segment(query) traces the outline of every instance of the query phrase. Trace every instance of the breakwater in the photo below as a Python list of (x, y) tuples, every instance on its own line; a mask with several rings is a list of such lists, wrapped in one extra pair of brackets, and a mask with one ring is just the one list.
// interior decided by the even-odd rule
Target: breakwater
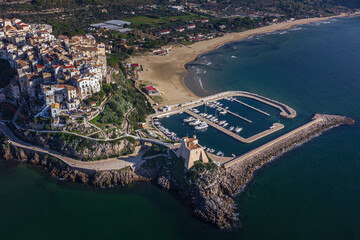
[(269, 162), (275, 157), (280, 155), (284, 152), (293, 148), (297, 145), (306, 141), (331, 128), (345, 124), (353, 124), (354, 120), (343, 116), (316, 114), (310, 123), (306, 124), (283, 136), (270, 142), (271, 144), (255, 149), (256, 154), (247, 155), (239, 161), (230, 161), (222, 167), (218, 167), (214, 164), (210, 164), (208, 167), (196, 166), (186, 173), (181, 172), (181, 177), (178, 171), (173, 171), (181, 159), (160, 157), (147, 162), (136, 169), (131, 168), (115, 171), (98, 171), (95, 173), (88, 173), (71, 169), (58, 160), (31, 150), (18, 148), (9, 144), (3, 146), (2, 155), (4, 159), (14, 159), (36, 165), (47, 170), (52, 176), (69, 181), (93, 185), (98, 187), (125, 186), (130, 183), (137, 181), (144, 181), (155, 180), (165, 190), (169, 190), (174, 192), (183, 199), (186, 204), (190, 206), (194, 214), (203, 220), (215, 225), (220, 228), (230, 228), (238, 226), (239, 222), (236, 216), (236, 206), (232, 198), (232, 196), (245, 186), (247, 182), (251, 180), (256, 169)]
[[(295, 130), (276, 139), (263, 146), (253, 150), (239, 159), (227, 162), (229, 163), (224, 165), (224, 170), (222, 173), (221, 179), (218, 184), (218, 188), (221, 193), (217, 194), (218, 197), (225, 196), (220, 204), (204, 207), (203, 218), (208, 219), (209, 213), (215, 220), (213, 223), (220, 227), (225, 226), (236, 226), (237, 221), (236, 217), (227, 218), (227, 216), (234, 216), (235, 210), (234, 208), (230, 208), (229, 206), (234, 206), (235, 202), (229, 202), (228, 196), (238, 193), (252, 178), (256, 169), (269, 162), (286, 151), (292, 149), (297, 145), (302, 143), (334, 127), (346, 124), (355, 124), (354, 120), (344, 116), (320, 114), (316, 114), (310, 123), (304, 125)], [(220, 216), (216, 217), (211, 214), (218, 211), (216, 207), (228, 204), (225, 208), (224, 206), (219, 210), (226, 209), (231, 212), (224, 213), (222, 217)], [(216, 209), (211, 209), (212, 206)], [(208, 196), (212, 198), (215, 196)]]

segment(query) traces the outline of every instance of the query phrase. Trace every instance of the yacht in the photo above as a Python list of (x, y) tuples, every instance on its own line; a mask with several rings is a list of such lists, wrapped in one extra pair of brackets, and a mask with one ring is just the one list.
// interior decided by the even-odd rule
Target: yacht
[(195, 118), (191, 116), (187, 118), (183, 120), (183, 121), (187, 123), (195, 120)]
[(236, 133), (240, 133), (242, 130), (241, 126), (240, 128), (238, 127), (236, 127), (235, 131)]
[(195, 130), (202, 130), (207, 129), (208, 125), (206, 122), (201, 122), (199, 125), (195, 126)]
[(219, 125), (222, 125), (226, 123), (226, 120), (223, 120), (219, 122)]
[(202, 121), (198, 119), (196, 119), (196, 120), (189, 123), (190, 126), (194, 126), (199, 125)]

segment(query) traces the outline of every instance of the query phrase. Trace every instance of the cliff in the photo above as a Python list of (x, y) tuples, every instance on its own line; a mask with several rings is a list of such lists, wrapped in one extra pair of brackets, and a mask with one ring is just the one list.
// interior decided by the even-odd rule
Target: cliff
[(124, 186), (137, 181), (146, 181), (150, 179), (137, 175), (131, 167), (120, 170), (91, 172), (84, 172), (71, 168), (56, 158), (43, 154), (39, 154), (31, 150), (24, 149), (15, 147), (7, 143), (3, 143), (0, 148), (0, 156), (5, 160), (15, 160), (39, 167), (47, 171), (53, 177), (71, 182), (76, 182), (89, 185), (93, 185), (99, 187)]
[(224, 167), (219, 167), (213, 163), (205, 164), (198, 162), (188, 172), (184, 168), (184, 163), (182, 159), (176, 158), (174, 153), (170, 158), (161, 156), (147, 160), (142, 166), (135, 169), (131, 167), (115, 171), (104, 171), (93, 173), (80, 172), (69, 167), (57, 159), (44, 155), (40, 155), (30, 150), (25, 150), (14, 147), (4, 140), (1, 146), (0, 153), (3, 158), (7, 160), (14, 159), (39, 166), (47, 170), (51, 175), (68, 181), (94, 185), (98, 187), (125, 186), (136, 181), (145, 181), (154, 180), (162, 189), (170, 191), (183, 199), (184, 203), (190, 206), (194, 214), (203, 220), (213, 224), (220, 228), (230, 228), (238, 226), (239, 222), (236, 216), (236, 205), (232, 198), (234, 194), (238, 193), (253, 176), (256, 169), (269, 162), (287, 150), (314, 137), (331, 128), (345, 124), (354, 124), (354, 120), (341, 116), (316, 114), (311, 124), (307, 124), (289, 133), (270, 142), (269, 147), (262, 147), (260, 151), (255, 151), (254, 154), (246, 155), (239, 161), (234, 162)]
[(87, 161), (103, 159), (115, 157), (132, 153), (135, 149), (135, 147), (140, 145), (140, 142), (130, 138), (123, 138), (118, 140), (108, 141), (96, 141), (73, 135), (65, 133), (35, 133), (31, 131), (15, 130), (14, 132), (17, 137), (23, 141), (31, 143), (35, 145), (41, 146), (55, 150), (63, 154), (76, 159)]

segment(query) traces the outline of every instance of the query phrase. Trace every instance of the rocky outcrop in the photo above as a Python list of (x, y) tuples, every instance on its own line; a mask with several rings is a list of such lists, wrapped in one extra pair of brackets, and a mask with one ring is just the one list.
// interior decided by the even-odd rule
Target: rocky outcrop
[(157, 179), (157, 184), (164, 190), (168, 191), (170, 188), (170, 182), (166, 177), (162, 176)]
[[(354, 120), (346, 117), (333, 115), (326, 115), (316, 114), (312, 120), (320, 119), (321, 120), (312, 125), (280, 141), (268, 148), (266, 148), (257, 154), (241, 161), (221, 171), (218, 178), (219, 180), (214, 184), (208, 184), (206, 188), (215, 189), (212, 191), (207, 191), (209, 194), (201, 194), (200, 198), (196, 201), (202, 204), (194, 210), (196, 214), (200, 212), (199, 216), (205, 220), (215, 224), (220, 228), (224, 228), (232, 226), (236, 226), (237, 220), (235, 212), (235, 204), (230, 197), (239, 192), (253, 176), (256, 169), (269, 162), (284, 152), (295, 147), (295, 146), (308, 140), (333, 127), (345, 124), (354, 124)], [(198, 193), (202, 193), (204, 188), (200, 188)]]
[(7, 143), (1, 144), (0, 151), (1, 155), (4, 160), (15, 160), (37, 166), (47, 171), (52, 177), (71, 182), (76, 182), (89, 185), (94, 185), (98, 187), (125, 186), (133, 182), (144, 180), (148, 180), (146, 177), (140, 176), (135, 173), (133, 168), (130, 167), (125, 169), (115, 171), (87, 172), (80, 171), (69, 167), (61, 161), (55, 158), (45, 154), (39, 154), (31, 150), (19, 148), (13, 146)]
[[(341, 116), (316, 114), (313, 119), (314, 123), (301, 128), (293, 134), (286, 134), (287, 138), (281, 138), (277, 141), (272, 142), (271, 147), (265, 147), (259, 151), (232, 164), (227, 167), (220, 167), (212, 163), (206, 164), (198, 163), (188, 171), (184, 171), (182, 160), (175, 157), (169, 158), (162, 156), (149, 160), (136, 170), (130, 167), (122, 170), (112, 171), (103, 171), (95, 173), (89, 173), (81, 172), (75, 169), (71, 169), (58, 160), (46, 155), (39, 155), (29, 150), (24, 150), (16, 148), (5, 143), (1, 145), (1, 156), (8, 160), (15, 159), (42, 167), (48, 171), (51, 175), (68, 181), (94, 185), (100, 187), (125, 186), (133, 182), (154, 179), (162, 189), (174, 192), (179, 196), (193, 209), (193, 213), (202, 219), (215, 225), (220, 228), (229, 228), (237, 226), (239, 222), (236, 216), (236, 207), (232, 197), (234, 194), (238, 193), (253, 176), (256, 169), (269, 162), (284, 152), (314, 137), (331, 128), (345, 124), (353, 124), (354, 120)], [(91, 153), (85, 150), (79, 154)], [(95, 148), (102, 147), (99, 145), (94, 145)]]
[(125, 186), (131, 183), (138, 181), (144, 181), (148, 180), (147, 178), (137, 175), (132, 167), (130, 167), (125, 169), (114, 171), (102, 171), (95, 174), (95, 178), (93, 182), (94, 185), (98, 187), (102, 187), (121, 186)]

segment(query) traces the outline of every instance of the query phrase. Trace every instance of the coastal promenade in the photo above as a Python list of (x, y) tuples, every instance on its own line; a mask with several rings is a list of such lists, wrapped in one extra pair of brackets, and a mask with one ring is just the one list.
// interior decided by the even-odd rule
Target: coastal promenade
[[(130, 166), (137, 166), (141, 165), (145, 161), (141, 158), (146, 151), (140, 151), (140, 147), (136, 148), (135, 152), (129, 155), (116, 158), (111, 158), (107, 159), (88, 162), (81, 161), (64, 155), (56, 151), (38, 146), (25, 142), (17, 138), (9, 128), (2, 122), (0, 124), (0, 131), (4, 133), (8, 138), (11, 144), (17, 147), (26, 149), (55, 157), (63, 162), (71, 168), (76, 170), (80, 170), (89, 172), (94, 171), (117, 170)], [(143, 138), (135, 138), (144, 142), (149, 142), (162, 145), (169, 148), (173, 148), (173, 145), (156, 140)]]
[(243, 143), (251, 143), (266, 136), (278, 131), (284, 128), (284, 125), (280, 123), (275, 123), (273, 124), (274, 128), (268, 129), (264, 131), (252, 136), (248, 138), (244, 138), (229, 130), (224, 128), (217, 124), (210, 121), (210, 120), (203, 117), (191, 111), (187, 110), (184, 111), (184, 112), (201, 120), (206, 122), (207, 124), (216, 129), (239, 141)]

